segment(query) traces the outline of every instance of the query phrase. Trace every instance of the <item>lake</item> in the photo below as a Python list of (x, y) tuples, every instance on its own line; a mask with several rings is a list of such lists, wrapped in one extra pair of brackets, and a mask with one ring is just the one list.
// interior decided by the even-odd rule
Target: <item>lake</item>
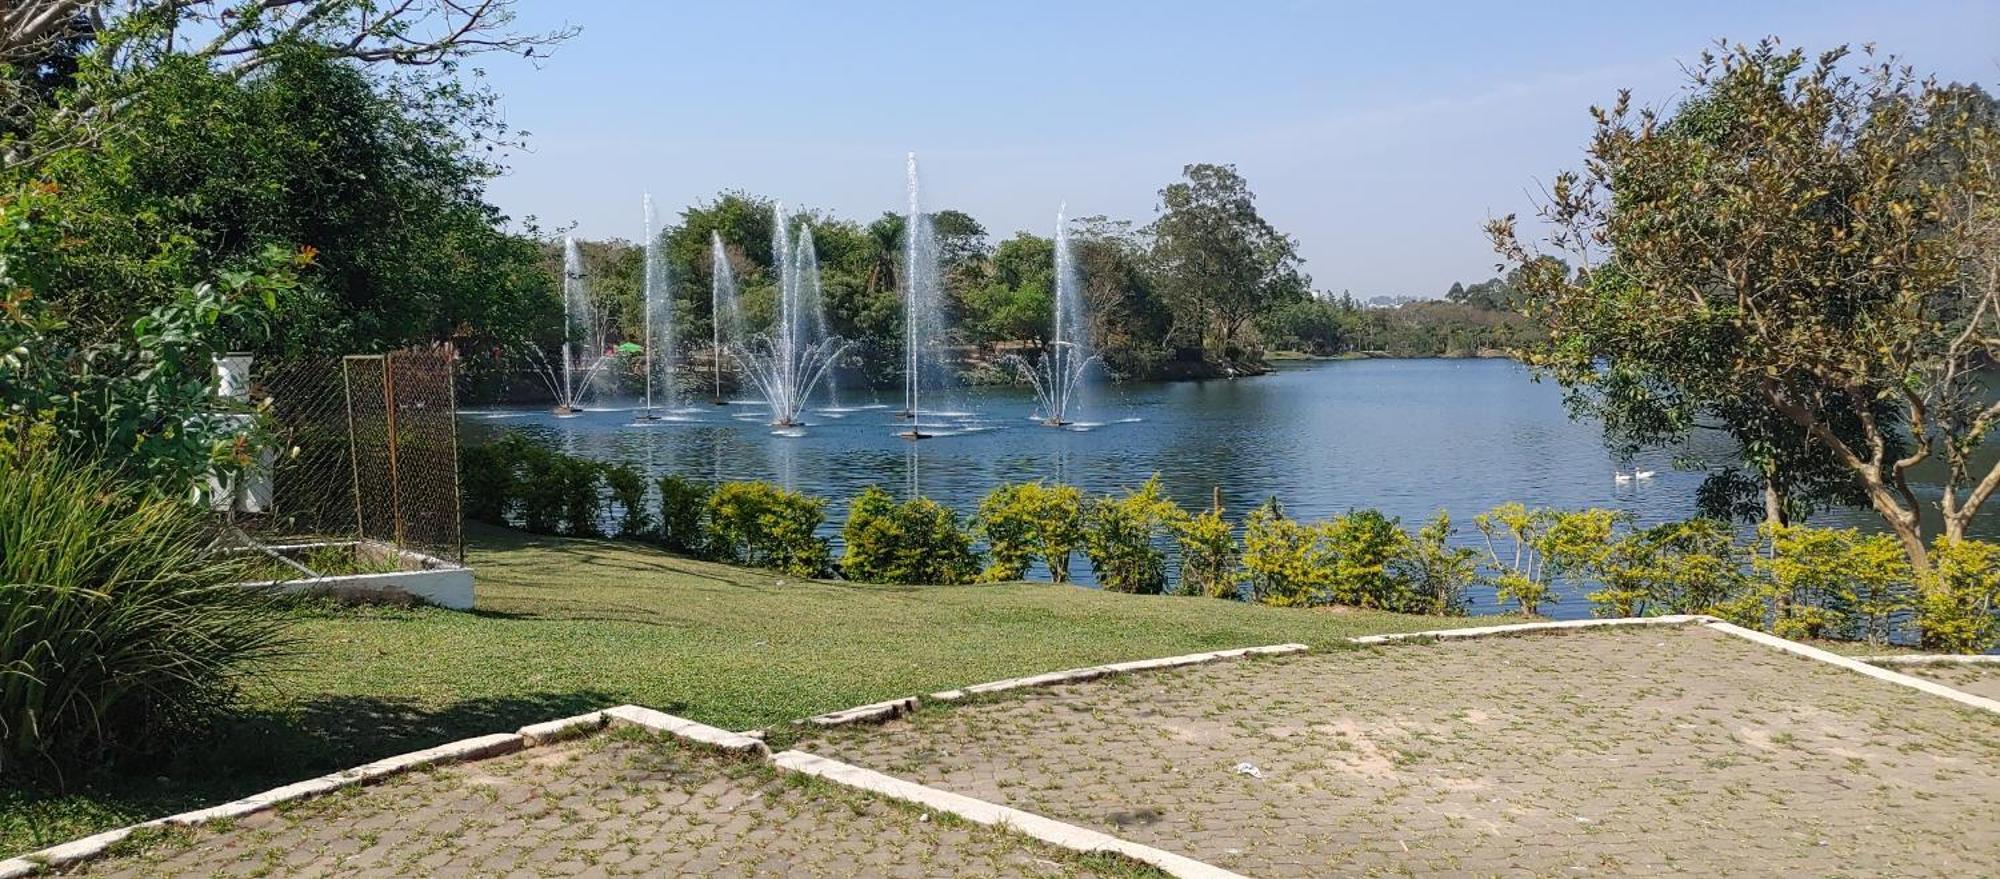
[[(1441, 508), (1451, 511), (1462, 544), (1482, 545), (1471, 517), (1505, 501), (1566, 508), (1597, 506), (1625, 510), (1643, 526), (1689, 517), (1703, 473), (1672, 468), (1676, 453), (1722, 461), (1728, 446), (1647, 453), (1635, 462), (1655, 477), (1618, 484), (1597, 423), (1571, 421), (1555, 384), (1534, 381), (1528, 369), (1510, 360), (1350, 360), (1282, 365), (1271, 375), (1236, 380), (1092, 386), (1077, 425), (1051, 429), (1031, 420), (1035, 400), (1024, 388), (980, 388), (924, 405), (947, 413), (926, 418), (924, 430), (942, 435), (919, 443), (901, 439), (900, 393), (843, 392), (838, 408), (812, 407), (802, 431), (775, 431), (758, 403), (686, 406), (664, 421), (634, 424), (637, 401), (608, 402), (574, 417), (558, 418), (543, 409), (488, 409), (462, 413), (468, 435), (497, 430), (519, 431), (571, 454), (712, 481), (762, 479), (831, 499), (829, 531), (839, 526), (847, 501), (871, 484), (901, 496), (915, 491), (967, 513), (997, 483), (1039, 479), (1073, 483), (1092, 493), (1122, 492), (1158, 473), (1167, 491), (1188, 509), (1206, 508), (1217, 486), (1232, 517), (1275, 495), (1295, 518), (1317, 519), (1364, 507), (1377, 507), (1413, 530)], [(1587, 589), (1565, 583), (1545, 613), (1560, 618), (1588, 617)], [(1815, 524), (1879, 527), (1871, 511), (1842, 509), (1817, 518)], [(1474, 587), (1474, 613), (1496, 611), (1490, 588)], [(1983, 536), (2000, 532), (1990, 513), (1976, 530)], [(1080, 557), (1074, 567), (1087, 583), (1088, 567)]]

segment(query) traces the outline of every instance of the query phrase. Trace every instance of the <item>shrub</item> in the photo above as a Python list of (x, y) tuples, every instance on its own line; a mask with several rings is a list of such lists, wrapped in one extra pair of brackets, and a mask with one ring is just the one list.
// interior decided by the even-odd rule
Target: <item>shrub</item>
[(1327, 603), (1330, 599), (1330, 589), (1336, 575), (1333, 554), (1327, 543), (1324, 525), (1301, 523), (1287, 517), (1278, 501), (1273, 498), (1256, 508), (1246, 517), (1242, 565), (1250, 585), (1253, 600), (1269, 605), (1302, 607)]
[(1925, 649), (1949, 653), (1980, 653), (2000, 644), (2000, 573), (2000, 544), (1971, 540), (1949, 541), (1941, 537), (1932, 548), (1933, 571), (1925, 578), (1916, 607), (1916, 619), (1920, 643)]
[(1121, 498), (1105, 497), (1091, 505), (1084, 524), (1084, 547), (1101, 587), (1109, 591), (1142, 594), (1158, 594), (1164, 591), (1167, 582), (1166, 559), (1158, 545), (1166, 540), (1173, 524), (1186, 515), (1175, 503), (1161, 493), (1159, 479), (1155, 475), (1138, 489)]
[(707, 555), (709, 548), (709, 541), (705, 525), (705, 513), (712, 490), (708, 485), (668, 473), (659, 479), (657, 484), (660, 496), (659, 519), (659, 540), (669, 550), (699, 557)]
[(711, 549), (723, 560), (773, 569), (798, 577), (822, 576), (831, 568), (829, 542), (814, 534), (825, 518), (825, 501), (759, 481), (724, 483), (709, 496), (705, 511), (710, 524)]
[(198, 726), (224, 707), (258, 663), (287, 651), (284, 617), (270, 595), (232, 585), (247, 571), (245, 560), (208, 553), (214, 537), (207, 513), (180, 500), (144, 495), (136, 488), (43, 450), (0, 458), (0, 657), (0, 774), (62, 768), (75, 761), (95, 761), (149, 748)]
[(628, 538), (635, 538), (649, 535), (653, 528), (652, 517), (646, 502), (647, 481), (644, 474), (631, 464), (620, 464), (602, 468), (602, 477), (619, 512), (619, 535)]
[(1181, 556), (1179, 593), (1237, 600), (1243, 597), (1237, 568), (1240, 552), (1231, 525), (1218, 506), (1196, 515), (1182, 517), (1173, 524)]
[(1454, 529), (1448, 513), (1441, 510), (1403, 548), (1402, 554), (1394, 563), (1397, 577), (1406, 585), (1405, 604), (1391, 609), (1407, 612), (1440, 615), (1463, 615), (1467, 610), (1466, 589), (1477, 577), (1476, 551), (1470, 548), (1452, 547), (1448, 544)]
[(515, 505), (518, 509), (521, 527), (531, 533), (556, 534), (562, 522), (567, 495), (562, 484), (563, 466), (559, 454), (528, 441), (517, 447), (519, 468)]
[(1771, 632), (1790, 639), (1859, 636), (1885, 641), (1893, 618), (1909, 607), (1906, 585), (1912, 573), (1894, 538), (1887, 535), (1862, 536), (1857, 530), (1767, 525), (1759, 530), (1768, 552), (1757, 552), (1752, 565), (1759, 575)]
[(1572, 573), (1590, 571), (1603, 562), (1610, 549), (1610, 535), (1623, 516), (1615, 511), (1596, 509), (1568, 512), (1542, 508), (1531, 509), (1512, 501), (1475, 517), (1475, 524), (1484, 539), (1493, 573), (1490, 577), (1500, 604), (1516, 603), (1524, 615), (1539, 616), (1539, 607), (1553, 595), (1553, 579)]
[(467, 518), (498, 525), (507, 525), (511, 514), (519, 503), (520, 479), (520, 438), (511, 434), (495, 442), (468, 444), (461, 448), (459, 457), (461, 490), (464, 514)]
[(1049, 568), (1053, 582), (1068, 582), (1070, 560), (1084, 543), (1084, 512), (1081, 492), (1073, 486), (1061, 485), (1048, 486), (1037, 482), (1001, 485), (981, 500), (975, 519), (975, 529), (986, 542), (990, 563), (980, 577), (989, 581), (1020, 580), (1037, 558)]
[(843, 532), (844, 550), (841, 566), (846, 577), (858, 581), (903, 584), (955, 584), (969, 582), (979, 571), (979, 560), (972, 547), (972, 539), (954, 511), (921, 496), (899, 503), (879, 487), (871, 487), (853, 501)]
[(1400, 529), (1398, 521), (1372, 509), (1362, 509), (1337, 517), (1323, 526), (1324, 539), (1333, 559), (1333, 575), (1328, 596), (1333, 603), (1372, 609), (1405, 609), (1419, 604), (1409, 593), (1408, 585), (1392, 564), (1405, 554), (1410, 538)]

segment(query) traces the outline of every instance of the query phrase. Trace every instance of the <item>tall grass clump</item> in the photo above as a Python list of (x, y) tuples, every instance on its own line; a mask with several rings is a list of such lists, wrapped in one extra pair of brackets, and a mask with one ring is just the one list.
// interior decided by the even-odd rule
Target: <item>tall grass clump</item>
[(42, 450), (0, 455), (0, 776), (51, 775), (148, 750), (212, 719), (259, 664), (288, 650), (284, 613), (271, 595), (233, 585), (245, 570), (243, 560), (214, 553), (209, 515), (182, 500), (141, 493), (90, 467)]

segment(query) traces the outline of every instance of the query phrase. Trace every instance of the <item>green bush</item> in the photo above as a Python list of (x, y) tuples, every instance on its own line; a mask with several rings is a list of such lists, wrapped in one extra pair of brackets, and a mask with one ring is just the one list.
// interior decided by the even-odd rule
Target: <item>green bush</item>
[(814, 533), (824, 521), (826, 501), (759, 481), (724, 483), (709, 496), (705, 511), (710, 524), (711, 548), (722, 560), (773, 569), (798, 577), (813, 577), (827, 574), (831, 565), (829, 543)]
[(1327, 523), (1324, 530), (1327, 545), (1333, 556), (1334, 575), (1331, 583), (1330, 598), (1335, 604), (1372, 609), (1404, 609), (1419, 606), (1394, 563), (1405, 555), (1409, 537), (1400, 529), (1398, 521), (1371, 508), (1349, 512)]
[(602, 468), (602, 477), (619, 512), (619, 537), (636, 538), (650, 536), (653, 530), (653, 517), (647, 505), (647, 480), (644, 473), (629, 463)]
[(2000, 565), (2000, 544), (1971, 540), (1949, 541), (1940, 537), (1933, 545), (1931, 557), (1933, 569), (1922, 585), (1916, 607), (1916, 619), (1920, 643), (1926, 649), (1948, 653), (1981, 653), (2000, 644)]
[(1330, 589), (1336, 575), (1334, 556), (1327, 541), (1325, 524), (1302, 523), (1286, 516), (1280, 503), (1274, 497), (1251, 511), (1246, 518), (1242, 564), (1250, 586), (1252, 599), (1260, 603), (1277, 606), (1303, 607), (1324, 604), (1330, 600)]
[(1862, 536), (1857, 530), (1768, 525), (1760, 529), (1761, 548), (1752, 559), (1772, 632), (1786, 638), (1862, 637), (1876, 642), (1886, 640), (1892, 620), (1910, 607), (1907, 584), (1914, 578), (1895, 538), (1885, 535)]
[(288, 651), (284, 617), (271, 595), (233, 586), (247, 570), (246, 559), (212, 554), (212, 521), (204, 511), (180, 500), (144, 495), (139, 489), (47, 452), (33, 451), (0, 457), (0, 774), (30, 773), (142, 751), (197, 727), (230, 702), (239, 684), (263, 661)]
[(1588, 595), (1596, 615), (1608, 617), (1631, 617), (1654, 613), (1736, 615), (1747, 584), (1741, 568), (1741, 552), (1727, 523), (1709, 518), (1696, 518), (1627, 533), (1610, 540), (1602, 550), (1587, 556), (1587, 569), (1602, 586)]
[(1236, 600), (1243, 598), (1238, 571), (1239, 549), (1230, 523), (1218, 507), (1194, 515), (1183, 517), (1173, 525), (1181, 558), (1179, 593)]
[(975, 519), (975, 531), (986, 541), (989, 564), (981, 579), (994, 582), (1022, 579), (1033, 562), (1039, 559), (1049, 568), (1053, 582), (1068, 582), (1071, 558), (1084, 544), (1084, 512), (1081, 492), (1073, 486), (1059, 485), (1049, 486), (1037, 482), (1001, 485), (981, 500)]
[(708, 485), (668, 473), (657, 481), (660, 496), (659, 519), (659, 540), (669, 550), (697, 557), (704, 557), (709, 551), (710, 543), (704, 518), (712, 489)]
[(1390, 609), (1406, 612), (1439, 615), (1463, 615), (1467, 610), (1466, 588), (1477, 578), (1476, 550), (1449, 546), (1453, 528), (1448, 512), (1441, 510), (1404, 547), (1401, 555), (1394, 563), (1396, 578), (1406, 586), (1403, 603)]
[(956, 584), (968, 582), (979, 572), (979, 559), (972, 546), (972, 538), (953, 511), (926, 498), (915, 498), (899, 503), (881, 488), (871, 487), (853, 501), (842, 535), (845, 547), (841, 562), (844, 575), (854, 581), (902, 584)]
[(1611, 533), (1622, 519), (1619, 513), (1599, 508), (1571, 512), (1541, 508), (1531, 509), (1512, 501), (1475, 517), (1475, 525), (1483, 537), (1493, 571), (1490, 578), (1500, 604), (1516, 603), (1524, 615), (1538, 616), (1540, 605), (1551, 598), (1555, 578), (1592, 570), (1609, 551)]
[(461, 491), (464, 514), (468, 519), (506, 526), (521, 502), (523, 460), (530, 453), (524, 448), (531, 442), (515, 434), (509, 434), (495, 441), (465, 445), (461, 448), (459, 458)]
[(1084, 547), (1101, 587), (1109, 591), (1142, 594), (1158, 594), (1165, 591), (1167, 580), (1166, 557), (1159, 547), (1170, 537), (1173, 524), (1186, 515), (1174, 502), (1161, 493), (1159, 480), (1156, 475), (1138, 489), (1121, 498), (1106, 497), (1091, 504), (1084, 525)]

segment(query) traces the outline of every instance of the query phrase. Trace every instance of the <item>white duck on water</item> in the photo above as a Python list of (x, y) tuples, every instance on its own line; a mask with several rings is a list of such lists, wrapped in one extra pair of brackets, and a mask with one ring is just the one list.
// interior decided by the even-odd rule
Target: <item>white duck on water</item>
[(1631, 474), (1622, 473), (1614, 469), (1614, 481), (1621, 484), (1629, 483), (1635, 480), (1644, 480), (1653, 478), (1657, 472), (1652, 470), (1634, 470)]

